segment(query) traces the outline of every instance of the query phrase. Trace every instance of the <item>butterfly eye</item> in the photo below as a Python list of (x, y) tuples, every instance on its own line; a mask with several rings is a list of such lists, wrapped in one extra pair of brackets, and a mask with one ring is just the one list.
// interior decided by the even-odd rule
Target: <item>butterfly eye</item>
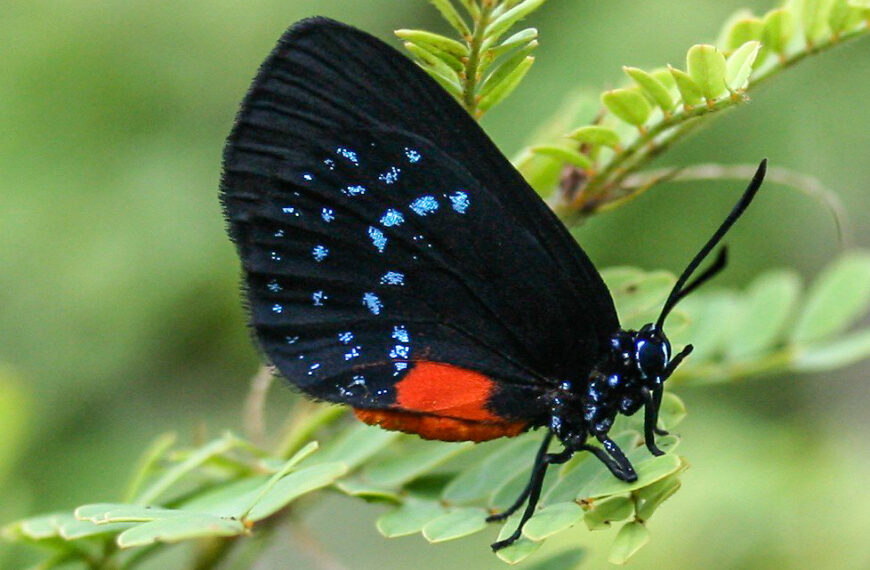
[(637, 342), (636, 349), (636, 361), (638, 369), (644, 377), (659, 375), (664, 369), (667, 363), (668, 357), (668, 352), (667, 345), (660, 341), (649, 339), (642, 339)]

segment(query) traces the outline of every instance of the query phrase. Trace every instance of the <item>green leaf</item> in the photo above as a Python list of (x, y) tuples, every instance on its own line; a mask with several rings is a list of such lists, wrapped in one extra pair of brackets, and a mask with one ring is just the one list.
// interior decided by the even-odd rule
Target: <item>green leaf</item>
[[(836, 35), (854, 28), (861, 22), (862, 18), (861, 10), (856, 7), (850, 5), (847, 0), (833, 0), (829, 16), (828, 23), (833, 33)], [(867, 6), (870, 7), (870, 1)]]
[(527, 523), (523, 529), (523, 534), (530, 539), (536, 541), (541, 541), (569, 528), (578, 522), (584, 515), (583, 509), (576, 502), (564, 502), (548, 505), (537, 512)]
[(588, 156), (582, 154), (577, 150), (573, 148), (561, 145), (538, 145), (530, 148), (536, 154), (553, 158), (562, 162), (572, 164), (584, 169), (590, 169), (593, 165)]
[(429, 501), (423, 501), (412, 498), (408, 498), (402, 506), (380, 516), (376, 524), (377, 528), (382, 535), (389, 538), (404, 536), (421, 532), (424, 526), (430, 522), (446, 514), (446, 510), (439, 502)]
[(341, 463), (325, 463), (307, 467), (291, 473), (278, 480), (252, 507), (246, 518), (255, 522), (272, 515), (285, 507), (291, 502), (302, 495), (331, 484), (347, 472), (347, 466)]
[(703, 95), (707, 100), (715, 99), (727, 91), (725, 83), (726, 67), (725, 57), (713, 45), (695, 45), (690, 48), (687, 55), (687, 70), (689, 75), (700, 88)]
[(535, 10), (539, 8), (547, 0), (524, 0), (494, 20), (487, 26), (486, 33), (487, 37), (499, 37), (515, 24)]
[(408, 42), (404, 42), (404, 47), (417, 58), (423, 69), (436, 72), (443, 77), (450, 79), (451, 81), (458, 82), (458, 72), (462, 71), (462, 65), (458, 65), (458, 69), (450, 64), (447, 60), (441, 58), (438, 54), (431, 51), (422, 46)]
[(59, 536), (59, 531), (57, 524), (58, 518), (64, 515), (64, 513), (52, 513), (29, 518), (11, 523), (3, 527), (3, 535), (8, 538), (13, 539), (21, 537), (33, 540), (41, 540)]
[(533, 41), (509, 56), (500, 60), (497, 65), (485, 79), (479, 87), (478, 96), (482, 99), (486, 97), (496, 89), (516, 71), (517, 67), (521, 65), (528, 56), (538, 45), (537, 41)]
[(119, 547), (124, 548), (149, 545), (158, 542), (173, 543), (197, 538), (237, 536), (245, 532), (245, 527), (240, 521), (199, 513), (187, 513), (169, 518), (156, 520), (138, 525), (125, 531), (118, 536), (117, 543)]
[(175, 443), (177, 438), (175, 433), (169, 432), (159, 436), (152, 442), (141, 456), (131, 481), (124, 495), (125, 500), (129, 501), (133, 501), (147, 478), (152, 474), (158, 463)]
[(726, 349), (730, 359), (746, 359), (760, 356), (767, 351), (783, 336), (785, 328), (797, 305), (801, 287), (800, 279), (793, 271), (778, 271), (764, 274), (753, 282), (748, 289), (740, 305), (740, 309), (734, 321), (734, 327)]
[(829, 0), (798, 0), (801, 11), (801, 22), (806, 40), (809, 44), (813, 44), (830, 34), (830, 29), (828, 25), (828, 21), (832, 2)]
[(632, 67), (623, 67), (623, 71), (640, 86), (663, 111), (667, 112), (673, 109), (676, 103), (668, 88), (652, 75), (641, 69)]
[(751, 41), (742, 45), (729, 56), (726, 63), (726, 69), (725, 82), (729, 89), (736, 91), (745, 89), (747, 85), (753, 69), (753, 65), (759, 52), (761, 45), (758, 41)]
[(623, 565), (644, 546), (649, 542), (650, 538), (649, 531), (642, 523), (636, 522), (629, 522), (622, 527), (614, 540), (608, 559), (609, 563)]
[(85, 521), (79, 521), (74, 519), (65, 521), (58, 525), (59, 534), (64, 539), (69, 541), (102, 536), (115, 535), (135, 525), (135, 523), (124, 523), (96, 524)]
[[(496, 552), (497, 557), (509, 564), (516, 564), (523, 560), (532, 554), (540, 547), (542, 543), (533, 541), (521, 535), (519, 539), (509, 546), (501, 549)], [(498, 540), (503, 540), (511, 536), (519, 524), (520, 516), (520, 512), (509, 518), (502, 527), (498, 535)]]
[(422, 529), (423, 536), (431, 543), (437, 543), (455, 539), (479, 532), (487, 526), (486, 519), (488, 515), (485, 510), (478, 508), (459, 508), (452, 511), (427, 523)]
[(249, 504), (242, 512), (238, 514), (238, 518), (245, 519), (261, 499), (274, 488), (277, 483), (302, 461), (308, 457), (317, 450), (319, 446), (315, 440), (307, 444), (293, 455), (280, 469), (273, 474), (252, 499)]
[(601, 99), (603, 104), (609, 111), (622, 120), (634, 126), (642, 126), (650, 116), (652, 109), (646, 98), (635, 89), (622, 88), (609, 91), (603, 93)]
[(95, 524), (101, 524), (123, 522), (146, 522), (181, 515), (184, 511), (176, 509), (169, 509), (133, 504), (98, 503), (80, 506), (75, 510), (74, 514), (77, 519), (91, 522)]
[(780, 54), (784, 53), (794, 33), (794, 20), (792, 12), (784, 8), (770, 11), (765, 16), (763, 21), (764, 27), (761, 40), (764, 46), (776, 53)]
[(687, 411), (685, 405), (681, 399), (673, 393), (668, 391), (663, 394), (661, 405), (659, 412), (659, 419), (666, 429), (670, 430), (677, 426), (687, 415)]
[(136, 501), (140, 504), (146, 504), (155, 502), (157, 498), (187, 474), (216, 456), (223, 454), (237, 446), (240, 441), (229, 433), (218, 439), (214, 440), (195, 450), (183, 461), (166, 470), (162, 476), (149, 487), (143, 491)]
[(678, 69), (669, 66), (669, 71), (674, 79), (682, 98), (683, 104), (688, 107), (692, 107), (700, 104), (703, 100), (703, 93), (699, 85), (686, 73)]
[(804, 345), (828, 338), (844, 330), (866, 313), (870, 299), (870, 254), (859, 251), (842, 256), (823, 271), (810, 288), (804, 308), (792, 330), (791, 339), (795, 344)]
[(726, 51), (731, 51), (748, 42), (755, 40), (760, 41), (764, 30), (764, 23), (759, 18), (741, 18), (734, 22), (732, 26), (728, 31), (726, 35), (725, 47)]
[(870, 329), (866, 329), (859, 332), (850, 334), (832, 341), (819, 343), (797, 350), (792, 359), (792, 369), (804, 372), (818, 372), (832, 370), (848, 366), (870, 357)]
[(450, 0), (428, 0), (441, 14), (444, 19), (463, 37), (469, 36), (471, 35), (471, 31), (465, 21), (452, 4)]
[(254, 499), (271, 478), (265, 474), (260, 476), (250, 476), (240, 479), (216, 484), (182, 502), (179, 507), (186, 511), (202, 512), (219, 516), (236, 516), (248, 509)]
[(533, 457), (540, 442), (528, 436), (514, 439), (501, 446), (478, 464), (465, 470), (445, 487), (441, 498), (448, 503), (459, 504), (491, 496), (508, 481), (517, 475), (528, 471), (530, 461)]
[(401, 495), (394, 489), (377, 487), (360, 480), (344, 478), (336, 483), (336, 488), (347, 495), (362, 498), (366, 500), (387, 501), (397, 503), (401, 502)]
[(589, 125), (577, 129), (566, 136), (581, 143), (589, 144), (595, 146), (606, 146), (614, 149), (620, 147), (620, 138), (617, 132), (611, 128), (595, 125)]
[(399, 454), (369, 464), (363, 473), (364, 479), (377, 486), (388, 487), (401, 485), (431, 471), (432, 469), (473, 446), (472, 442), (453, 443), (449, 442), (421, 441), (412, 449), (404, 450)]
[(415, 44), (420, 45), (430, 46), (448, 54), (452, 55), (455, 59), (460, 60), (470, 54), (467, 46), (457, 41), (439, 34), (421, 30), (399, 29), (394, 32), (397, 37)]
[(577, 498), (592, 498), (627, 493), (649, 485), (677, 471), (681, 466), (680, 458), (675, 455), (668, 454), (656, 457), (652, 457), (638, 463), (635, 467), (638, 477), (635, 482), (625, 482), (616, 478), (608, 471), (603, 472), (594, 480), (589, 483), (584, 489), (580, 489)]
[(616, 496), (600, 501), (592, 502), (592, 508), (584, 514), (584, 522), (591, 531), (610, 528), (611, 522), (621, 521), (631, 517), (634, 513), (634, 503), (629, 496)]
[(681, 485), (680, 478), (676, 474), (668, 477), (657, 483), (639, 491), (638, 494), (641, 504), (637, 511), (637, 516), (640, 520), (645, 521), (651, 517), (660, 505), (678, 491)]
[(500, 82), (493, 86), (489, 93), (478, 102), (478, 108), (482, 114), (487, 111), (502, 101), (514, 91), (534, 63), (535, 58), (531, 56), (527, 56), (506, 76)]
[(650, 75), (666, 87), (669, 91), (673, 91), (677, 89), (675, 79), (668, 68), (658, 68), (651, 71)]
[(536, 40), (538, 36), (538, 31), (534, 28), (526, 28), (512, 35), (497, 46), (488, 49), (491, 57), (496, 58), (514, 49), (530, 43)]
[[(323, 447), (316, 457), (318, 463), (333, 462), (342, 462), (351, 470), (355, 469), (370, 459), (373, 455), (385, 449), (401, 437), (399, 432), (385, 430), (375, 426), (371, 426), (357, 421), (353, 426), (346, 430)], [(309, 466), (311, 460), (302, 463)]]

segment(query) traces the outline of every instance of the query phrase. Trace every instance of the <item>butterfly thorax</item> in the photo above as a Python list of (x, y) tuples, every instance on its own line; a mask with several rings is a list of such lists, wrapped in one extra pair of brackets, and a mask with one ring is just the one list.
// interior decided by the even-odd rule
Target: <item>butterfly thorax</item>
[(578, 448), (584, 444), (587, 437), (592, 436), (600, 439), (606, 437), (618, 414), (631, 416), (651, 400), (656, 392), (660, 391), (666, 377), (671, 351), (669, 342), (663, 332), (652, 325), (647, 325), (638, 330), (620, 330), (612, 335), (606, 352), (590, 372), (586, 382), (563, 381), (552, 394), (550, 428), (568, 448)]

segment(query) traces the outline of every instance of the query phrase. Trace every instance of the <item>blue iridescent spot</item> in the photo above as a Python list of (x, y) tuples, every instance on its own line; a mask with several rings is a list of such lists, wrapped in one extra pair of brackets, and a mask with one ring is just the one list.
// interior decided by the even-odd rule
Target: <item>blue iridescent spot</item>
[(321, 262), (327, 257), (329, 253), (329, 249), (323, 245), (316, 245), (312, 250), (312, 255), (315, 261)]
[(352, 378), (352, 382), (348, 385), (349, 387), (356, 386), (365, 386), (366, 378), (362, 375), (354, 375)]
[(404, 325), (396, 325), (393, 327), (392, 338), (402, 343), (410, 343), (410, 336), (407, 329)]
[(395, 183), (398, 179), (401, 169), (394, 166), (391, 166), (387, 172), (383, 173), (378, 176), (379, 180), (389, 185)]
[(387, 243), (387, 238), (381, 230), (372, 226), (368, 227), (368, 234), (372, 241), (373, 245), (377, 248), (379, 252), (383, 252)]
[(329, 223), (335, 219), (335, 215), (333, 209), (323, 207), (321, 212), (321, 216), (324, 222)]
[(439, 205), (435, 197), (430, 195), (424, 195), (414, 200), (410, 205), (412, 211), (421, 216), (425, 216), (436, 211), (438, 209)]
[(360, 352), (361, 348), (360, 346), (356, 346), (352, 348), (351, 347), (350, 351), (344, 354), (344, 358), (346, 361), (360, 356)]
[(312, 181), (314, 177), (313, 176), (312, 174), (306, 173), (302, 175), (302, 178), (306, 181)]
[(274, 251), (270, 251), (270, 259), (277, 262), (282, 260), (282, 258), (280, 254)]
[(366, 193), (366, 188), (360, 185), (355, 185), (346, 187), (341, 190), (345, 195), (352, 197), (362, 195)]
[(294, 207), (290, 206), (286, 206), (282, 208), (282, 212), (287, 215), (291, 215), (295, 217), (299, 217), (300, 215), (299, 211)]
[(311, 364), (307, 373), (309, 376), (313, 375), (314, 371), (320, 368), (322, 364), (318, 363), (313, 363), (312, 366)]
[(400, 286), (404, 286), (404, 281), (405, 277), (403, 273), (393, 271), (389, 271), (380, 278), (380, 283), (384, 285)]
[(267, 288), (270, 292), (275, 293), (279, 293), (282, 289), (281, 285), (276, 280), (272, 279), (267, 285)]
[(284, 237), (285, 234), (283, 229), (278, 229), (273, 233), (273, 237), (280, 238)]
[(329, 298), (324, 291), (321, 290), (315, 291), (312, 295), (313, 306), (323, 306), (323, 302)]
[(286, 336), (285, 339), (286, 344), (294, 344), (298, 341), (300, 337), (298, 336)]
[(410, 347), (406, 345), (397, 344), (392, 349), (389, 354), (390, 358), (396, 359), (397, 358), (407, 359), (409, 355), (410, 351)]
[(448, 196), (451, 202), (453, 209), (460, 214), (464, 214), (470, 205), (470, 201), (468, 196), (466, 192), (458, 191)]
[(398, 211), (394, 209), (388, 209), (383, 215), (380, 219), (381, 226), (389, 227), (393, 227), (398, 226), (404, 222), (404, 218), (402, 214)]
[(396, 362), (394, 363), (395, 369), (393, 376), (398, 376), (400, 373), (408, 368), (408, 363), (406, 362)]
[(336, 148), (336, 153), (342, 156), (351, 162), (355, 165), (359, 165), (357, 154), (353, 151), (349, 149), (341, 147)]
[(338, 334), (338, 339), (341, 343), (345, 344), (349, 344), (354, 338), (353, 332), (347, 331)]
[(275, 303), (272, 307), (272, 312), (277, 314), (281, 314), (285, 308), (280, 304)]
[(410, 163), (417, 163), (421, 159), (421, 155), (418, 151), (405, 147), (404, 152), (406, 157)]
[(362, 299), (362, 303), (369, 311), (375, 315), (379, 315), (383, 308), (383, 304), (380, 299), (375, 293), (371, 292), (364, 292)]
[(335, 162), (331, 159), (328, 158), (323, 160), (323, 164), (327, 166), (329, 170), (334, 170), (335, 166)]

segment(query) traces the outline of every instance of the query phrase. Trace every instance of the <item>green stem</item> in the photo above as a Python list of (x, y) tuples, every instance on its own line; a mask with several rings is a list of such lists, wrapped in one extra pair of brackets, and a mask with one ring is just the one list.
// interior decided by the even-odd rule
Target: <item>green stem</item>
[(462, 81), (463, 103), (467, 110), (473, 117), (477, 117), (477, 100), (476, 95), (478, 80), (478, 76), (481, 60), (481, 49), (494, 5), (491, 1), (485, 1), (480, 8), (480, 12), (474, 20), (474, 29), (472, 37), (467, 40), (469, 48), (469, 56), (465, 66), (465, 76)]

